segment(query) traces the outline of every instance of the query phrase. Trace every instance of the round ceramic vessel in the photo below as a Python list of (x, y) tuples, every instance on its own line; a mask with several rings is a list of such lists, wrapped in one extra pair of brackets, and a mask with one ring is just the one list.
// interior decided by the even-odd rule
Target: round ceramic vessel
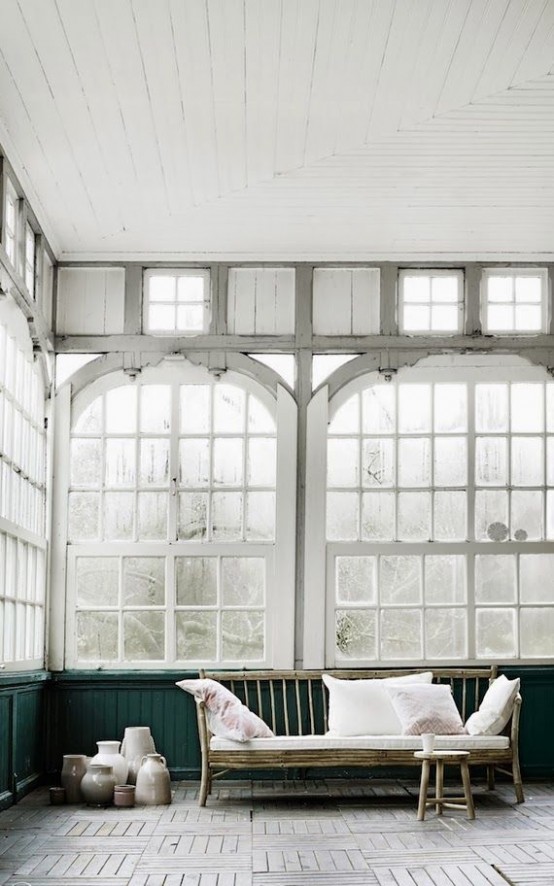
[(115, 807), (133, 807), (135, 804), (135, 785), (124, 784), (126, 785), (117, 785), (114, 787), (113, 802)]
[(128, 772), (126, 780), (128, 784), (135, 784), (138, 771), (140, 767), (143, 757), (147, 754), (156, 752), (154, 741), (149, 726), (134, 726), (125, 728), (123, 741), (121, 747), (121, 752), (128, 764)]
[(112, 803), (116, 780), (111, 766), (91, 763), (81, 782), (81, 790), (84, 801), (91, 806), (105, 806)]
[(121, 742), (112, 740), (97, 741), (98, 752), (92, 759), (90, 765), (97, 764), (111, 766), (116, 780), (116, 784), (125, 784), (127, 780), (128, 770), (128, 762), (119, 752)]
[(167, 805), (171, 803), (171, 794), (170, 777), (164, 757), (158, 754), (148, 754), (142, 758), (142, 763), (137, 775), (135, 799), (137, 804), (146, 805)]

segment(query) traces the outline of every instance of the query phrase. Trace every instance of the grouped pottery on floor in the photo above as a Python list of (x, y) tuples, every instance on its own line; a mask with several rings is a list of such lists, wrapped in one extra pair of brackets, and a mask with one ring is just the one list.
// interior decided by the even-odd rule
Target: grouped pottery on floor
[(87, 766), (87, 759), (85, 755), (78, 754), (63, 755), (63, 763), (61, 773), (61, 785), (65, 790), (65, 796), (67, 804), (74, 804), (82, 802), (81, 782), (86, 772)]
[(165, 758), (156, 752), (143, 756), (141, 765), (137, 775), (135, 797), (136, 803), (140, 805), (167, 805), (171, 803), (172, 798), (171, 794), (170, 777)]
[(82, 779), (80, 786), (83, 799), (89, 806), (105, 806), (112, 803), (116, 780), (111, 766), (99, 764), (91, 763)]
[(135, 784), (138, 771), (144, 756), (151, 753), (156, 753), (156, 749), (153, 738), (151, 734), (150, 727), (146, 726), (125, 727), (123, 742), (121, 745), (121, 752), (128, 764), (128, 772), (126, 780), (128, 784)]
[(121, 742), (110, 740), (97, 741), (98, 753), (91, 759), (91, 764), (98, 764), (110, 766), (112, 767), (117, 784), (124, 784), (127, 782), (128, 770), (128, 762), (119, 752)]

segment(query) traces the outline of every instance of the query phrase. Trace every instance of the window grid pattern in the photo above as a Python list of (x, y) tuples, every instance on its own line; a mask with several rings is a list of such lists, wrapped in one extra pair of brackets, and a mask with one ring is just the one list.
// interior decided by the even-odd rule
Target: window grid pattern
[(462, 272), (452, 271), (428, 271), (406, 270), (399, 273), (399, 327), (401, 333), (428, 334), (461, 333), (463, 328), (463, 312), (464, 300)]
[(44, 551), (27, 542), (0, 531), (0, 585), (4, 590), (0, 598), (0, 660), (6, 663), (43, 660), (45, 589), (45, 558)]
[(136, 383), (110, 389), (93, 400), (74, 421), (71, 437), (69, 515), (69, 563), (75, 574), (70, 583), (76, 587), (75, 629), (68, 632), (76, 647), (69, 652), (78, 664), (107, 661), (136, 666), (193, 662), (265, 662), (267, 654), (266, 631), (266, 584), (275, 533), (276, 432), (275, 418), (253, 394), (234, 385), (221, 383), (156, 385)]
[(24, 277), (26, 286), (30, 294), (35, 297), (35, 277), (36, 255), (36, 238), (35, 233), (30, 224), (27, 222), (25, 230), (25, 258)]
[(483, 329), (484, 333), (503, 334), (538, 333), (547, 331), (548, 314), (547, 307), (547, 278), (546, 271), (541, 269), (512, 271), (507, 268), (500, 271), (485, 270), (483, 278)]
[(329, 426), (327, 522), (335, 615), (332, 634), (338, 661), (554, 658), (554, 499), (554, 384), (541, 382), (483, 383), (372, 384), (340, 406)]
[(16, 266), (17, 223), (17, 208), (18, 198), (14, 187), (10, 179), (6, 178), (5, 200), (4, 211), (4, 247), (7, 255), (13, 265)]
[(149, 271), (145, 272), (145, 332), (155, 334), (196, 334), (208, 332), (209, 312), (210, 273), (206, 270), (169, 270)]

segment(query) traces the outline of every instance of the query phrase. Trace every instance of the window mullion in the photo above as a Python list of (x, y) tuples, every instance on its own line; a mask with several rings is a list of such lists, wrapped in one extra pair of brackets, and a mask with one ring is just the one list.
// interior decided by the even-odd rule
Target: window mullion
[(168, 540), (173, 541), (178, 539), (178, 519), (180, 494), (179, 467), (179, 434), (180, 428), (179, 424), (180, 410), (180, 384), (174, 381), (171, 385), (171, 406), (169, 448), (169, 469), (168, 510)]

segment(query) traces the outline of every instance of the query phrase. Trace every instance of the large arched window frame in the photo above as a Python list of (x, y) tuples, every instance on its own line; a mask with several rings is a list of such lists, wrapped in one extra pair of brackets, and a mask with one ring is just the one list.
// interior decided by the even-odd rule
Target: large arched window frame
[[(303, 638), (307, 666), (500, 661), (551, 663), (554, 653), (554, 383), (545, 370), (514, 357), (430, 358), (396, 373), (368, 372), (361, 374), (330, 394), (328, 385), (321, 388), (310, 403), (308, 426), (308, 497), (306, 540), (309, 561), (319, 566), (305, 572), (306, 608), (313, 616)], [(384, 425), (374, 406), (380, 399), (393, 407)], [(317, 585), (326, 587), (325, 606), (317, 605)], [(427, 416), (418, 415), (417, 403), (429, 405)], [(463, 405), (456, 416), (455, 397)]]
[[(103, 668), (186, 668), (210, 663), (237, 666), (292, 666), (294, 629), (296, 407), (290, 394), (278, 383), (272, 389), (237, 371), (211, 372), (186, 360), (166, 361), (137, 373), (116, 370), (86, 385), (70, 400), (69, 384), (58, 395), (57, 485), (54, 508), (57, 541), (53, 575), (55, 587), (66, 578), (65, 627), (58, 621), (51, 635), (52, 667)], [(150, 401), (136, 432), (125, 433), (117, 423), (117, 401), (141, 400), (146, 387)], [(223, 522), (208, 519), (207, 531), (190, 531), (190, 512), (237, 516), (235, 505), (243, 497), (245, 515), (230, 533), (220, 531)], [(216, 392), (235, 390), (243, 406), (239, 426), (231, 415), (228, 428), (215, 424), (214, 412), (224, 399)], [(179, 402), (184, 389), (211, 393), (211, 426), (198, 424), (199, 409)], [(88, 540), (75, 526), (75, 513), (96, 499), (99, 504), (97, 529)], [(275, 499), (275, 533), (248, 527), (249, 506), (267, 511), (272, 495)], [(144, 517), (164, 510), (168, 513), (167, 535), (162, 539), (158, 525)], [(87, 421), (100, 403), (104, 412), (101, 424), (87, 431)], [(207, 470), (211, 480), (183, 476), (183, 465), (194, 462), (193, 474)], [(125, 449), (133, 450), (134, 475), (125, 476)], [(167, 466), (157, 478), (149, 472), (156, 457)], [(168, 397), (168, 421), (159, 425), (163, 397)], [(100, 638), (95, 649), (82, 640), (88, 630)], [(107, 454), (110, 450), (110, 464), (123, 471), (113, 486)], [(77, 508), (66, 507), (67, 495), (83, 497)], [(258, 476), (251, 477), (250, 455), (256, 458)], [(248, 647), (248, 629), (253, 627), (257, 640)], [(82, 448), (75, 478), (75, 446)], [(86, 378), (97, 368), (92, 363), (81, 371)], [(236, 458), (225, 458), (226, 446)], [(266, 471), (273, 459), (276, 472)]]

